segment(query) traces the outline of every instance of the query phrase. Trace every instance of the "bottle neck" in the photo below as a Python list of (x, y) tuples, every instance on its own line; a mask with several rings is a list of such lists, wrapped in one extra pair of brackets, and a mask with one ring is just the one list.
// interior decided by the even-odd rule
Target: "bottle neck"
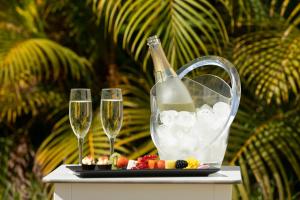
[(151, 54), (154, 66), (154, 73), (156, 81), (157, 82), (165, 81), (167, 77), (172, 76), (177, 76), (176, 72), (173, 70), (170, 64), (167, 59), (165, 54), (163, 50), (160, 42), (158, 38), (155, 38), (150, 41), (148, 41), (149, 48), (150, 54)]

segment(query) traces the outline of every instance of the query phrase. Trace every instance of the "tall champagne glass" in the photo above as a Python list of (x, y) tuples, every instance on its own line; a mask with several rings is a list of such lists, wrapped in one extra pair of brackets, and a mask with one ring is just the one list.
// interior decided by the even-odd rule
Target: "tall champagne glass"
[(123, 119), (123, 104), (122, 93), (121, 89), (117, 88), (109, 88), (107, 89), (102, 89), (101, 95), (100, 116), (102, 124), (104, 131), (109, 139), (110, 145), (110, 154), (111, 156), (114, 152), (114, 145), (115, 139), (119, 132), (121, 128)]
[(71, 89), (70, 95), (69, 108), (69, 118), (72, 129), (78, 140), (79, 156), (79, 163), (82, 164), (82, 149), (84, 138), (88, 132), (89, 129), (91, 124), (92, 118), (92, 106), (91, 93), (90, 89), (83, 89), (79, 88), (81, 89)]

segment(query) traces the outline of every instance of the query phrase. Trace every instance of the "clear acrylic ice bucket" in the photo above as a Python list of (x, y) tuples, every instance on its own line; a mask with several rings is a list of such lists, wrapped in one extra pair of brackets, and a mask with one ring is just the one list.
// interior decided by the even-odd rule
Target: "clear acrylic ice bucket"
[[(161, 160), (172, 160), (185, 159), (192, 156), (198, 159), (201, 163), (205, 163), (211, 166), (220, 167), (224, 158), (226, 150), (229, 131), (230, 126), (237, 112), (240, 100), (241, 91), (239, 75), (234, 67), (230, 62), (223, 58), (215, 56), (206, 56), (197, 59), (187, 64), (178, 70), (178, 77), (181, 78), (191, 95), (197, 112), (189, 112), (183, 111), (179, 112), (172, 110), (164, 111), (160, 111), (157, 105), (156, 94), (156, 85), (153, 86), (150, 92), (151, 110), (150, 130), (152, 139), (158, 151)], [(217, 76), (209, 74), (202, 75), (192, 79), (184, 77), (189, 73), (194, 70), (205, 66), (217, 66), (223, 68), (229, 75), (231, 83), (231, 87), (222, 79)]]

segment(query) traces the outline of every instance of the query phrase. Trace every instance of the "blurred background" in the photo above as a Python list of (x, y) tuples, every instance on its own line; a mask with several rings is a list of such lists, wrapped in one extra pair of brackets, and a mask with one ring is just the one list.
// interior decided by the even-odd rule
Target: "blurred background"
[(107, 138), (102, 130), (99, 116), (100, 92), (103, 87), (122, 87), (124, 98), (124, 118), (122, 130), (116, 141), (116, 151), (133, 159), (141, 155), (157, 153), (149, 134), (149, 91), (153, 84), (153, 67), (146, 43), (146, 38), (154, 34), (160, 37), (166, 54), (172, 66), (176, 69), (197, 57), (210, 54), (222, 56), (234, 63), (240, 74), (242, 85), (242, 98), (238, 114), (231, 129), (224, 165), (238, 165), (242, 168), (243, 184), (236, 186), (233, 193), (234, 199), (300, 199), (300, 38), (300, 4), (298, 0), (56, 0), (0, 0), (0, 170), (0, 196), (4, 199), (50, 199), (53, 191), (52, 185), (42, 183), (41, 178), (61, 164), (78, 162), (77, 140), (70, 127), (68, 116), (69, 93), (71, 88), (80, 87), (89, 87), (92, 91), (94, 116), (91, 129), (85, 138), (84, 153), (96, 156), (108, 154), (109, 147)]

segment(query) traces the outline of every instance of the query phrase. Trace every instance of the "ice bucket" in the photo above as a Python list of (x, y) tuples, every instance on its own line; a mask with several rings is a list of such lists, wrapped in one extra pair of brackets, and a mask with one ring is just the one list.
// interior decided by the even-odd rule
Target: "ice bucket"
[[(196, 112), (189, 112), (183, 111), (179, 112), (174, 110), (160, 111), (157, 105), (157, 98), (156, 94), (157, 84), (153, 86), (150, 92), (151, 111), (150, 128), (152, 139), (158, 151), (161, 160), (174, 160), (185, 159), (189, 157), (195, 157), (202, 163), (208, 164), (211, 166), (220, 167), (225, 155), (227, 144), (230, 125), (233, 121), (238, 109), (241, 93), (240, 79), (236, 69), (229, 61), (221, 57), (215, 56), (204, 56), (196, 59), (180, 68), (177, 72), (178, 76), (183, 82), (192, 96), (196, 110)], [(184, 77), (197, 68), (216, 66), (221, 68), (226, 71), (229, 75), (231, 83), (230, 86), (222, 79), (217, 76), (209, 74), (202, 75), (192, 79)]]

